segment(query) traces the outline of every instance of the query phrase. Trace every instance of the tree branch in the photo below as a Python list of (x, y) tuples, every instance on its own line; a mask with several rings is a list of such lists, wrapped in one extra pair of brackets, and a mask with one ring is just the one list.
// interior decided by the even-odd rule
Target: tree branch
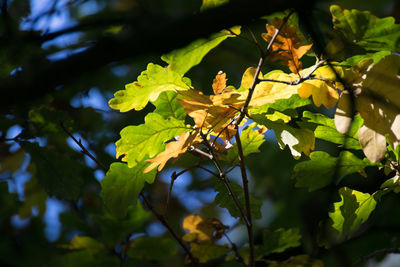
[[(140, 194), (141, 198), (142, 196), (143, 201), (149, 209), (154, 215), (167, 229), (174, 238), (180, 245), (184, 250), (191, 260), (196, 266), (198, 266), (198, 262), (197, 260), (183, 242), (177, 235), (175, 232), (168, 223), (163, 215), (162, 215), (157, 212), (146, 198), (143, 193), (142, 191)], [(81, 153), (82, 153), (90, 158), (97, 163), (99, 167), (101, 167), (106, 173), (109, 169), (107, 168), (92, 155), (83, 145), (79, 139), (79, 142), (65, 126), (61, 120), (60, 122), (61, 128), (66, 132), (81, 149)]]

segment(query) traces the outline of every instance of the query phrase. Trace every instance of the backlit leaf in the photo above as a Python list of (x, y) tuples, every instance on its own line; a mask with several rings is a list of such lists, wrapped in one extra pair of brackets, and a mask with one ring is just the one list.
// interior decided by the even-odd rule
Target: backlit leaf
[(263, 39), (268, 43), (272, 39), (276, 32), (280, 27), (280, 31), (272, 45), (272, 51), (274, 52), (270, 58), (272, 60), (277, 60), (281, 62), (289, 67), (290, 71), (297, 74), (302, 68), (302, 64), (299, 59), (311, 48), (312, 44), (303, 45), (297, 35), (296, 29), (286, 24), (283, 25), (283, 19), (276, 19), (273, 21), (273, 25), (266, 25), (267, 32), (262, 35)]
[(171, 68), (164, 68), (156, 64), (150, 63), (145, 71), (142, 72), (137, 81), (126, 85), (124, 90), (119, 91), (114, 94), (114, 98), (109, 101), (109, 105), (111, 108), (120, 110), (120, 112), (125, 112), (133, 109), (140, 110), (144, 108), (149, 101), (155, 101), (162, 92), (171, 91), (187, 90), (190, 88), (182, 79), (183, 75), (173, 71)]
[(324, 265), (323, 261), (316, 259), (311, 258), (309, 255), (296, 255), (298, 256), (293, 256), (288, 259), (284, 261), (279, 262), (277, 261), (273, 261), (267, 260), (268, 266), (271, 267), (301, 267), (305, 266), (310, 267), (323, 267)]
[(183, 120), (185, 118), (186, 114), (184, 110), (184, 107), (176, 100), (180, 98), (180, 97), (177, 92), (171, 91), (168, 91), (161, 93), (157, 99), (153, 103), (156, 108), (153, 112), (162, 115), (163, 119), (168, 119), (170, 116), (179, 120)]
[(222, 5), (229, 2), (229, 0), (203, 0), (202, 3), (202, 5), (200, 9), (202, 11), (210, 8), (214, 8), (218, 6)]
[(309, 155), (311, 150), (313, 150), (315, 145), (315, 139), (314, 134), (311, 130), (307, 129), (294, 128), (284, 123), (279, 122), (275, 122), (268, 119), (265, 114), (257, 114), (253, 116), (254, 121), (270, 129), (274, 130), (278, 143), (282, 150), (287, 145), (295, 159), (299, 159), (301, 157), (301, 153), (304, 153), (305, 155)]
[(209, 38), (205, 39), (199, 39), (193, 42), (187, 46), (183, 48), (175, 50), (167, 54), (162, 56), (161, 59), (169, 64), (168, 69), (181, 74), (184, 74), (188, 71), (194, 66), (200, 63), (204, 56), (212, 49), (219, 45), (223, 41), (229, 37), (234, 37), (238, 34), (240, 34), (240, 27), (237, 26), (230, 29), (234, 33), (233, 35), (230, 31), (224, 30), (218, 33), (213, 34)]
[(173, 158), (177, 158), (181, 155), (186, 152), (189, 147), (195, 143), (197, 137), (197, 143), (201, 142), (200, 141), (196, 132), (193, 133), (183, 132), (179, 137), (177, 141), (173, 141), (168, 143), (164, 151), (158, 154), (155, 158), (149, 159), (146, 161), (152, 162), (144, 171), (144, 174), (152, 170), (158, 166), (158, 171), (161, 171), (169, 159)]
[(226, 73), (220, 72), (216, 75), (216, 76), (214, 80), (212, 85), (213, 91), (215, 95), (222, 93), (226, 87), (226, 81), (227, 81), (226, 77)]
[(143, 188), (145, 182), (149, 183), (153, 183), (156, 175), (155, 171), (143, 173), (148, 164), (147, 162), (143, 162), (130, 169), (127, 164), (117, 162), (111, 164), (110, 168), (105, 177), (101, 182), (102, 192), (102, 198), (109, 211), (114, 215), (121, 218), (126, 216), (127, 212), (129, 206), (134, 206), (137, 202), (138, 196)]
[(351, 149), (361, 149), (358, 139), (358, 129), (362, 126), (363, 120), (359, 115), (354, 117), (354, 119), (351, 123), (351, 126), (348, 132), (343, 134), (338, 132), (335, 125), (334, 120), (329, 118), (322, 114), (315, 114), (308, 111), (303, 112), (303, 118), (307, 119), (307, 122), (311, 122), (318, 125), (314, 130), (315, 137), (324, 140), (337, 144), (341, 145), (346, 148)]
[(212, 240), (214, 237), (214, 233), (216, 233), (216, 239), (220, 239), (225, 229), (230, 228), (224, 225), (217, 219), (204, 218), (201, 216), (196, 214), (194, 215), (190, 215), (185, 217), (183, 221), (183, 229), (187, 230), (190, 232), (184, 236), (183, 240), (188, 242), (199, 241), (203, 241)]
[(334, 29), (340, 32), (345, 38), (347, 42), (355, 44), (363, 48), (368, 51), (381, 51), (383, 50), (400, 52), (400, 24), (395, 24), (395, 20), (393, 17), (379, 18), (373, 15), (368, 11), (349, 10), (343, 9), (336, 5), (332, 5), (330, 8), (334, 25)]
[(149, 113), (145, 118), (145, 123), (137, 126), (126, 126), (121, 132), (121, 139), (116, 142), (116, 149), (117, 153), (116, 157), (123, 155), (122, 160), (128, 163), (128, 167), (133, 167), (144, 160), (153, 157), (165, 149), (165, 142), (186, 131), (191, 131), (192, 129), (185, 126), (184, 122), (171, 117), (168, 119), (164, 119), (160, 114), (154, 113)]
[(347, 236), (359, 228), (359, 226), (367, 220), (371, 213), (375, 209), (376, 201), (373, 196), (367, 193), (363, 193), (346, 187), (344, 187), (338, 190), (341, 197), (341, 201), (334, 203), (334, 211), (329, 213), (329, 216), (333, 222), (332, 227), (338, 231), (342, 235)]
[(284, 251), (289, 248), (294, 247), (300, 246), (301, 235), (299, 233), (299, 229), (295, 228), (286, 230), (282, 228), (280, 228), (274, 231), (266, 228), (263, 232), (263, 245), (257, 248), (257, 254), (258, 257), (266, 256), (272, 253), (279, 253)]

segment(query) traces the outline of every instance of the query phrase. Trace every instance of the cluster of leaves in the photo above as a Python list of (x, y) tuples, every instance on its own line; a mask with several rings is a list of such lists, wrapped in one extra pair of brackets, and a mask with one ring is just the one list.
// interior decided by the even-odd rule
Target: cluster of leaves
[[(24, 252), (39, 263), (49, 263), (58, 266), (149, 266), (168, 260), (180, 265), (179, 251), (187, 253), (185, 263), (222, 263), (254, 266), (255, 262), (271, 266), (323, 266), (326, 255), (314, 251), (329, 251), (364, 233), (369, 221), (386, 197), (393, 197), (400, 192), (399, 168), (400, 140), (400, 27), (391, 17), (379, 18), (368, 12), (343, 9), (335, 5), (330, 8), (333, 27), (323, 53), (319, 55), (311, 39), (300, 30), (297, 14), (290, 11), (270, 15), (260, 43), (256, 36), (251, 42), (260, 52), (259, 66), (245, 69), (238, 84), (235, 75), (219, 71), (206, 89), (197, 79), (194, 70), (213, 49), (221, 49), (226, 43), (250, 40), (245, 27), (237, 26), (216, 33), (161, 56), (164, 65), (150, 63), (134, 82), (128, 84), (109, 101), (110, 107), (123, 113), (131, 124), (122, 129), (119, 140), (115, 143), (118, 162), (114, 162), (104, 151), (75, 138), (71, 132), (86, 131), (96, 134), (84, 136), (87, 140), (95, 140), (100, 147), (106, 146), (112, 138), (102, 125), (101, 116), (90, 108), (74, 108), (61, 105), (62, 94), (46, 99), (41, 107), (30, 108), (27, 122), (17, 121), (27, 128), (11, 141), (19, 144), (17, 151), (2, 154), (0, 174), (15, 173), (30, 158), (27, 170), (32, 176), (24, 186), (24, 201), (19, 200), (17, 194), (12, 194), (0, 177), (0, 214), (17, 214), (19, 218), (32, 220), (30, 227), (41, 233), (30, 240), (23, 232), (12, 231), (11, 221), (0, 219), (0, 228), (6, 235), (0, 242), (0, 263), (13, 264), (11, 258), (22, 260), (11, 248), (23, 244), (36, 250)], [(206, 208), (189, 215), (183, 210), (171, 212), (173, 183), (177, 179), (185, 179), (183, 174), (197, 170), (210, 174), (212, 179), (202, 179), (200, 187), (212, 188), (216, 195), (210, 208), (219, 207), (235, 219), (233, 223), (228, 223)], [(306, 188), (312, 202), (318, 202), (318, 193), (329, 195), (321, 200), (326, 204), (321, 216), (315, 216), (309, 226), (298, 224), (299, 207), (303, 204), (312, 212), (314, 207), (296, 196), (306, 190), (294, 189), (289, 179), (279, 181), (295, 203), (284, 219), (279, 215), (270, 223), (255, 224), (256, 220), (264, 220), (265, 213), (262, 209), (273, 195), (268, 189), (275, 181), (271, 177), (273, 172), (291, 173), (295, 187)], [(44, 238), (42, 222), (34, 214), (43, 217), (46, 211), (48, 195), (63, 200), (70, 210), (62, 214), (63, 234), (56, 246), (40, 241)], [(268, 174), (258, 174), (263, 182), (252, 176), (249, 182), (248, 171), (254, 162), (249, 160), (261, 151), (267, 153), (266, 146), (272, 151), (279, 147), (289, 158), (283, 163), (274, 155), (276, 165), (257, 161), (254, 171), (268, 165)], [(169, 166), (183, 166), (183, 170), (172, 173), (164, 214), (162, 210), (164, 195), (156, 195), (164, 190), (160, 178)], [(385, 178), (375, 188), (366, 190), (351, 183), (353, 177), (371, 181), (371, 170), (383, 173)], [(93, 176), (94, 168), (80, 162), (87, 155), (96, 161), (105, 177), (99, 183)], [(147, 227), (155, 218), (170, 232), (162, 236), (152, 236)], [(18, 57), (8, 59), (12, 53), (1, 53), (8, 63), (2, 71), (5, 76), (21, 64)], [(248, 243), (234, 242), (230, 231), (247, 227)], [(83, 153), (79, 159), (66, 142), (67, 133)], [(12, 126), (15, 122), (10, 115), (0, 117), (1, 129)], [(211, 9), (229, 1), (204, 1), (201, 10)], [(111, 122), (114, 131), (121, 129), (121, 122), (111, 115), (102, 115)], [(39, 242), (49, 252), (47, 257), (39, 260)], [(277, 209), (285, 211), (284, 199), (276, 194)], [(45, 136), (48, 146), (37, 145), (33, 138)], [(11, 1), (13, 9), (22, 6), (21, 1)], [(122, 30), (113, 28), (106, 30), (110, 36)], [(139, 120), (137, 114), (145, 114), (144, 123)], [(243, 184), (237, 182), (235, 175), (241, 176)], [(60, 107), (67, 110), (66, 114), (58, 111)], [(170, 222), (183, 221), (181, 226)]]
[[(284, 19), (276, 18), (266, 27), (267, 31), (262, 36), (270, 49), (262, 57), (272, 61), (278, 61), (292, 72), (288, 74), (278, 70), (263, 75), (259, 68), (248, 68), (243, 75), (240, 87), (227, 86), (226, 73), (219, 72), (212, 83), (213, 95), (207, 95), (193, 87), (190, 79), (184, 76), (186, 72), (201, 61), (205, 54), (229, 37), (240, 35), (240, 26), (196, 42), (161, 57), (168, 65), (164, 67), (150, 63), (134, 83), (127, 84), (125, 90), (117, 92), (109, 103), (112, 108), (125, 112), (131, 110), (142, 110), (150, 101), (156, 109), (147, 115), (144, 124), (136, 126), (128, 126), (121, 131), (121, 138), (116, 144), (118, 157), (127, 164), (113, 163), (102, 184), (103, 199), (112, 213), (123, 215), (144, 186), (144, 182), (153, 183), (155, 175), (154, 167), (160, 172), (170, 159), (179, 157), (189, 151), (198, 155), (200, 159), (206, 155), (210, 160), (223, 162), (223, 166), (231, 167), (241, 161), (240, 152), (245, 156), (259, 151), (266, 132), (273, 130), (279, 146), (283, 149), (288, 146), (294, 158), (299, 159), (303, 154), (311, 159), (297, 163), (294, 169), (295, 186), (316, 190), (324, 187), (333, 182), (338, 183), (346, 176), (357, 172), (366, 176), (364, 169), (369, 166), (390, 166), (396, 173), (391, 184), (384, 183), (381, 189), (372, 194), (364, 193), (345, 187), (338, 190), (342, 200), (334, 204), (334, 209), (329, 215), (332, 232), (336, 239), (347, 238), (367, 220), (382, 195), (396, 188), (398, 180), (398, 157), (400, 134), (399, 130), (400, 82), (398, 75), (400, 64), (400, 57), (389, 53), (399, 51), (392, 34), (397, 36), (399, 27), (389, 18), (379, 19), (367, 12), (344, 10), (337, 6), (331, 6), (336, 42), (350, 42), (363, 48), (365, 52), (338, 63), (333, 61), (339, 55), (329, 54), (319, 57), (314, 65), (304, 69), (300, 59), (311, 50), (312, 45), (298, 35), (299, 29), (289, 25)], [(191, 232), (182, 238), (191, 244), (193, 256), (203, 262), (227, 253), (230, 248), (210, 243), (216, 230), (220, 238), (226, 227), (216, 219), (205, 219), (197, 215), (190, 215), (184, 220), (183, 227)], [(233, 217), (240, 217), (244, 220), (260, 218), (261, 201), (251, 198), (246, 200), (241, 186), (232, 182), (231, 191), (225, 179), (217, 182), (215, 202), (228, 210)], [(261, 260), (270, 253), (283, 251), (289, 247), (300, 245), (297, 234), (280, 229), (275, 232), (267, 229), (264, 235), (266, 243), (256, 249), (256, 259)], [(334, 120), (322, 114), (306, 111), (299, 113), (300, 108), (313, 103), (307, 99), (311, 96), (315, 107), (323, 106), (329, 109), (338, 105)], [(337, 157), (323, 151), (315, 151), (315, 138), (334, 143), (342, 147), (342, 151)], [(254, 122), (246, 126), (239, 135), (237, 132), (244, 115)], [(244, 207), (249, 200), (252, 216), (244, 216), (237, 205)], [(239, 258), (248, 264), (248, 250)], [(240, 136), (241, 146), (232, 138)], [(281, 240), (272, 247), (271, 239)], [(238, 204), (231, 198), (232, 194), (237, 195)], [(366, 158), (359, 158), (361, 148)], [(368, 22), (366, 27), (360, 20)]]

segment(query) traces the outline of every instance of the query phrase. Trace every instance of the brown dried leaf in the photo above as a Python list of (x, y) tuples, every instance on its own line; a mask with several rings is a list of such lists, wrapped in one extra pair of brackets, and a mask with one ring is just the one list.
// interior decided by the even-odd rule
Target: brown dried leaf
[(221, 70), (216, 76), (214, 80), (212, 85), (213, 91), (215, 95), (222, 93), (226, 87), (226, 81), (227, 81), (226, 77), (226, 73), (223, 73)]
[[(302, 68), (302, 64), (299, 59), (312, 47), (312, 44), (302, 45), (300, 40), (296, 33), (296, 29), (285, 24), (281, 29), (272, 46), (272, 51), (276, 53), (271, 55), (270, 59), (274, 61), (280, 61), (282, 64), (287, 65), (292, 72), (297, 74)], [(276, 19), (273, 21), (273, 25), (266, 25), (267, 33), (262, 34), (263, 39), (269, 43), (273, 37), (275, 33), (283, 22), (281, 19)]]

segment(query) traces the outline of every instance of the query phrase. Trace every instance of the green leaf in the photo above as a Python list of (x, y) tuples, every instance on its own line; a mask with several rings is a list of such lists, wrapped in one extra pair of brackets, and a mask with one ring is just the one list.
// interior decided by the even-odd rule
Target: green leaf
[[(215, 187), (215, 191), (218, 192), (214, 200), (220, 207), (228, 209), (231, 216), (237, 218), (242, 217), (239, 210), (233, 201), (232, 197), (230, 196), (228, 191), (225, 185), (221, 180), (217, 180)], [(261, 212), (260, 210), (262, 205), (262, 201), (258, 199), (254, 198), (250, 194), (250, 204), (252, 219), (257, 219), (261, 218)], [(244, 211), (246, 210), (245, 202), (244, 191), (242, 187), (236, 183), (231, 181), (230, 183), (233, 192), (237, 197), (241, 206)]]
[(30, 171), (37, 180), (38, 182), (51, 197), (53, 195), (62, 199), (77, 200), (80, 194), (81, 188), (84, 183), (83, 177), (87, 177), (91, 175), (88, 168), (70, 157), (59, 153), (54, 152), (45, 147), (40, 147), (36, 144), (24, 142), (21, 145), (25, 151), (31, 155), (31, 160)]
[(70, 244), (66, 245), (61, 245), (59, 246), (66, 249), (75, 250), (86, 250), (91, 254), (96, 254), (101, 252), (105, 252), (106, 250), (105, 246), (103, 244), (92, 238), (87, 236), (80, 236), (76, 235), (73, 239)]
[(230, 248), (226, 245), (217, 245), (212, 243), (212, 241), (204, 241), (206, 242), (196, 243), (192, 242), (191, 245), (191, 252), (195, 258), (198, 258), (200, 263), (205, 263), (213, 259), (219, 258), (220, 257), (226, 254), (230, 251)]
[(210, 8), (214, 8), (221, 5), (225, 4), (229, 2), (229, 0), (203, 0), (202, 3), (202, 5), (200, 9), (202, 11)]
[(122, 155), (123, 155), (122, 161), (127, 162), (130, 169), (145, 159), (152, 158), (159, 153), (164, 150), (166, 142), (185, 131), (191, 131), (192, 129), (185, 126), (184, 121), (178, 120), (172, 117), (165, 119), (159, 114), (155, 113), (150, 113), (145, 118), (145, 123), (137, 126), (126, 126), (121, 132), (121, 139), (116, 142), (117, 158)]
[[(249, 125), (241, 132), (240, 137), (241, 142), (244, 156), (246, 157), (248, 155), (252, 153), (256, 153), (260, 152), (259, 148), (264, 141), (265, 141), (264, 136), (264, 135), (257, 130), (258, 129), (254, 130), (254, 127), (256, 127), (256, 123), (253, 123)], [(228, 150), (227, 156), (227, 160), (229, 165), (234, 165), (239, 161), (238, 156), (238, 150), (236, 142), (234, 144), (234, 148), (230, 150)]]
[(341, 178), (349, 174), (357, 172), (365, 176), (364, 168), (368, 166), (374, 165), (366, 159), (362, 160), (357, 157), (349, 151), (342, 151), (338, 158), (330, 156), (328, 153), (321, 151), (315, 151), (310, 154), (310, 160), (308, 161), (301, 162), (295, 165), (293, 175), (296, 180), (296, 187), (307, 187), (311, 191), (324, 187), (332, 182), (335, 176), (337, 180), (334, 182), (339, 182)]
[(266, 228), (263, 232), (263, 245), (258, 248), (256, 253), (257, 257), (261, 258), (262, 256), (266, 256), (272, 253), (279, 253), (284, 251), (289, 248), (294, 247), (300, 246), (301, 244), (300, 239), (301, 241), (301, 236), (299, 233), (299, 229), (293, 228), (287, 230), (280, 228), (274, 231)]
[(165, 119), (171, 117), (175, 118), (179, 120), (184, 120), (186, 115), (184, 108), (184, 107), (176, 100), (181, 98), (176, 92), (172, 91), (167, 91), (160, 94), (156, 101), (152, 102), (156, 108), (153, 112), (159, 114)]
[(153, 183), (157, 172), (155, 170), (145, 174), (142, 172), (147, 166), (148, 162), (143, 162), (132, 168), (128, 168), (127, 164), (117, 162), (111, 164), (110, 168), (105, 177), (101, 182), (102, 192), (102, 198), (109, 211), (114, 215), (121, 218), (126, 216), (128, 207), (136, 204), (139, 194), (143, 188), (145, 182), (149, 183)]
[(18, 214), (21, 219), (28, 218), (32, 213), (32, 207), (36, 207), (39, 215), (42, 216), (45, 214), (46, 209), (46, 205), (47, 195), (43, 188), (39, 186), (36, 179), (32, 177), (24, 186), (24, 197), (25, 199), (20, 208)]
[(332, 5), (330, 8), (334, 25), (334, 29), (340, 32), (348, 42), (360, 46), (368, 51), (381, 51), (385, 50), (389, 51), (400, 52), (400, 25), (395, 24), (395, 20), (393, 17), (379, 18), (367, 11), (349, 10), (343, 9), (336, 5)]
[(176, 254), (178, 250), (176, 241), (166, 238), (157, 238), (145, 236), (142, 236), (137, 238), (132, 241), (127, 245), (128, 249), (126, 252), (129, 257), (138, 259), (153, 260), (162, 261), (167, 259), (167, 258)]
[(346, 60), (339, 63), (341, 65), (346, 65), (355, 66), (362, 60), (366, 58), (372, 58), (374, 63), (375, 64), (379, 62), (380, 60), (386, 56), (391, 54), (391, 52), (389, 51), (378, 51), (380, 52), (372, 53), (368, 53), (361, 55), (356, 55), (346, 59)]
[(161, 59), (169, 64), (168, 69), (176, 72), (181, 74), (185, 74), (188, 71), (194, 66), (198, 65), (206, 54), (211, 50), (217, 46), (223, 41), (229, 37), (235, 37), (235, 34), (240, 34), (240, 27), (232, 27), (231, 31), (235, 33), (234, 35), (229, 31), (225, 30), (218, 33), (212, 34), (209, 38), (205, 39), (199, 39), (193, 42), (187, 46), (180, 49), (174, 50), (168, 54), (162, 56)]
[(342, 235), (346, 236), (350, 234), (354, 231), (358, 229), (360, 225), (366, 221), (371, 213), (375, 209), (376, 203), (373, 195), (366, 193), (359, 192), (346, 187), (344, 187), (338, 190), (341, 197), (341, 201), (334, 203), (334, 211), (329, 213), (329, 217), (331, 218), (333, 222), (332, 227), (338, 231)]
[(284, 99), (279, 99), (274, 102), (275, 103), (263, 105), (255, 108), (250, 109), (251, 114), (260, 114), (269, 112), (270, 109), (272, 109), (283, 113), (289, 115), (293, 117), (297, 117), (297, 112), (294, 110), (297, 108), (312, 104), (312, 101), (308, 98), (302, 98), (297, 94), (293, 94), (290, 98)]
[(281, 149), (285, 149), (284, 148), (287, 144), (292, 154), (295, 159), (299, 159), (302, 152), (308, 156), (310, 152), (313, 148), (314, 150), (315, 140), (314, 133), (308, 129), (303, 129), (295, 128), (283, 123), (278, 122), (274, 122), (268, 119), (265, 114), (257, 114), (252, 116), (254, 121), (265, 126), (269, 129), (274, 130), (278, 143)]
[(142, 72), (137, 81), (126, 85), (124, 90), (119, 91), (114, 94), (114, 98), (109, 101), (109, 105), (111, 108), (120, 110), (120, 112), (125, 112), (132, 109), (139, 110), (143, 109), (149, 101), (155, 101), (162, 92), (169, 91), (187, 90), (190, 88), (183, 79), (183, 75), (173, 71), (171, 68), (164, 68), (158, 65), (151, 63), (149, 63), (146, 70)]
[(336, 128), (334, 120), (329, 118), (322, 114), (315, 114), (306, 110), (303, 114), (303, 118), (307, 119), (305, 121), (317, 124), (317, 126), (314, 131), (315, 137), (324, 140), (340, 145), (348, 149), (361, 149), (361, 147), (358, 138), (358, 130), (363, 123), (363, 119), (359, 115), (355, 116), (349, 129), (347, 133), (343, 134), (338, 132)]

